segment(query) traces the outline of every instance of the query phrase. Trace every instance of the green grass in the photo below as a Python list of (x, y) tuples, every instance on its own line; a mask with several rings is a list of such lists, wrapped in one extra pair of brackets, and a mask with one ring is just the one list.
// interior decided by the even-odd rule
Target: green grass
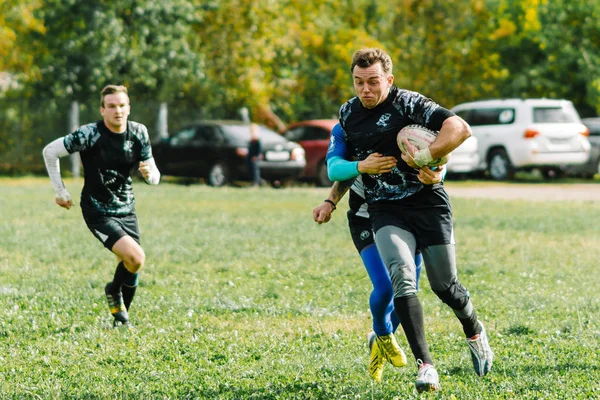
[[(68, 212), (55, 205), (49, 180), (39, 178), (0, 179), (0, 308), (0, 398), (343, 399), (403, 399), (420, 398), (467, 399), (600, 399), (600, 303), (598, 202), (535, 202), (453, 198), (459, 277), (471, 292), (478, 314), (486, 324), (496, 359), (492, 373), (481, 379), (474, 374), (458, 321), (422, 281), (421, 292), (430, 347), (440, 375), (442, 392), (418, 396), (414, 390), (415, 366), (398, 369), (386, 365), (383, 384), (373, 384), (366, 372), (368, 354), (365, 338), (371, 323), (368, 305), (370, 283), (350, 239), (344, 214), (346, 206), (340, 206), (329, 224), (319, 226), (312, 221), (311, 209), (326, 197), (327, 190), (307, 187), (280, 189), (209, 188), (205, 186), (164, 183), (155, 188), (135, 182), (139, 221), (147, 261), (131, 314), (134, 330), (112, 330), (102, 287), (112, 277), (116, 259), (87, 231), (78, 206)], [(73, 195), (80, 191), (81, 180), (70, 180), (66, 183)], [(402, 347), (409, 349), (402, 331), (397, 336)]]

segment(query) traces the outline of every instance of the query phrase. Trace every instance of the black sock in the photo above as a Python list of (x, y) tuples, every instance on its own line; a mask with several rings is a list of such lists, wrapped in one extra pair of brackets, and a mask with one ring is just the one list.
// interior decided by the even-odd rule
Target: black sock
[(481, 328), (477, 318), (475, 310), (473, 310), (471, 315), (467, 318), (458, 318), (463, 327), (463, 330), (467, 338), (470, 338), (480, 333), (481, 332)]
[(134, 298), (137, 287), (137, 285), (133, 286), (129, 286), (126, 282), (122, 286), (122, 292), (124, 304), (128, 311), (129, 311), (133, 298)]
[(137, 274), (132, 273), (126, 269), (123, 262), (121, 261), (116, 268), (113, 280), (111, 284), (110, 291), (115, 294), (121, 292), (123, 284), (137, 279)]
[(402, 327), (405, 333), (414, 356), (416, 360), (420, 359), (424, 363), (433, 365), (432, 359), (428, 347), (425, 336), (423, 312), (420, 301), (416, 295), (410, 295), (405, 297), (398, 297), (394, 298), (394, 305), (396, 312), (400, 318)]

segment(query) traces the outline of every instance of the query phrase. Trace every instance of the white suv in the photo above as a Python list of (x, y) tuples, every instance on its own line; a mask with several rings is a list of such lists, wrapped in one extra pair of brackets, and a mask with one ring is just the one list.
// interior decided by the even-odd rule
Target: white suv
[(561, 173), (566, 166), (582, 164), (588, 160), (590, 152), (590, 144), (587, 138), (588, 130), (581, 122), (580, 118), (571, 101), (550, 99), (500, 99), (464, 103), (453, 107), (452, 111), (469, 123), (478, 142), (480, 161), (478, 170), (487, 172), (493, 180), (510, 180), (517, 170), (531, 170), (538, 167), (545, 176)]

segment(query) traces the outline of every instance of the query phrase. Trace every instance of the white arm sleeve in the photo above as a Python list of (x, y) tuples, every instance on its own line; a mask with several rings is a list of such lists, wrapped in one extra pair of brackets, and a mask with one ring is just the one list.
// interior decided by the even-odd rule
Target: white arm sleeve
[(143, 168), (148, 169), (149, 173), (148, 179), (145, 179), (146, 183), (147, 183), (151, 185), (156, 185), (159, 183), (161, 175), (156, 165), (154, 158), (151, 158), (145, 161), (147, 165)]
[(44, 148), (42, 153), (48, 173), (57, 196), (66, 200), (71, 198), (61, 178), (59, 158), (69, 155), (69, 153), (66, 149), (63, 142), (63, 136), (53, 141)]

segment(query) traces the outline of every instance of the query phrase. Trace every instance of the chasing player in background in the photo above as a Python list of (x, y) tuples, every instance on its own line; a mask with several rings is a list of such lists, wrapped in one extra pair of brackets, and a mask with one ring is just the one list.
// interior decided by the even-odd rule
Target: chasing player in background
[(147, 184), (155, 185), (159, 183), (160, 175), (153, 158), (147, 128), (142, 124), (128, 120), (130, 105), (127, 88), (123, 86), (109, 85), (102, 89), (100, 110), (103, 120), (87, 124), (66, 136), (56, 139), (44, 148), (43, 155), (48, 173), (56, 193), (55, 203), (68, 210), (74, 204), (61, 178), (59, 158), (76, 152), (80, 153), (84, 171), (84, 184), (81, 194), (81, 209), (85, 223), (96, 238), (102, 242), (105, 247), (117, 256), (118, 264), (112, 281), (105, 286), (105, 293), (115, 328), (119, 323), (129, 327), (129, 309), (137, 287), (139, 272), (145, 261), (145, 254), (141, 246), (131, 178), (133, 172), (138, 168)]

